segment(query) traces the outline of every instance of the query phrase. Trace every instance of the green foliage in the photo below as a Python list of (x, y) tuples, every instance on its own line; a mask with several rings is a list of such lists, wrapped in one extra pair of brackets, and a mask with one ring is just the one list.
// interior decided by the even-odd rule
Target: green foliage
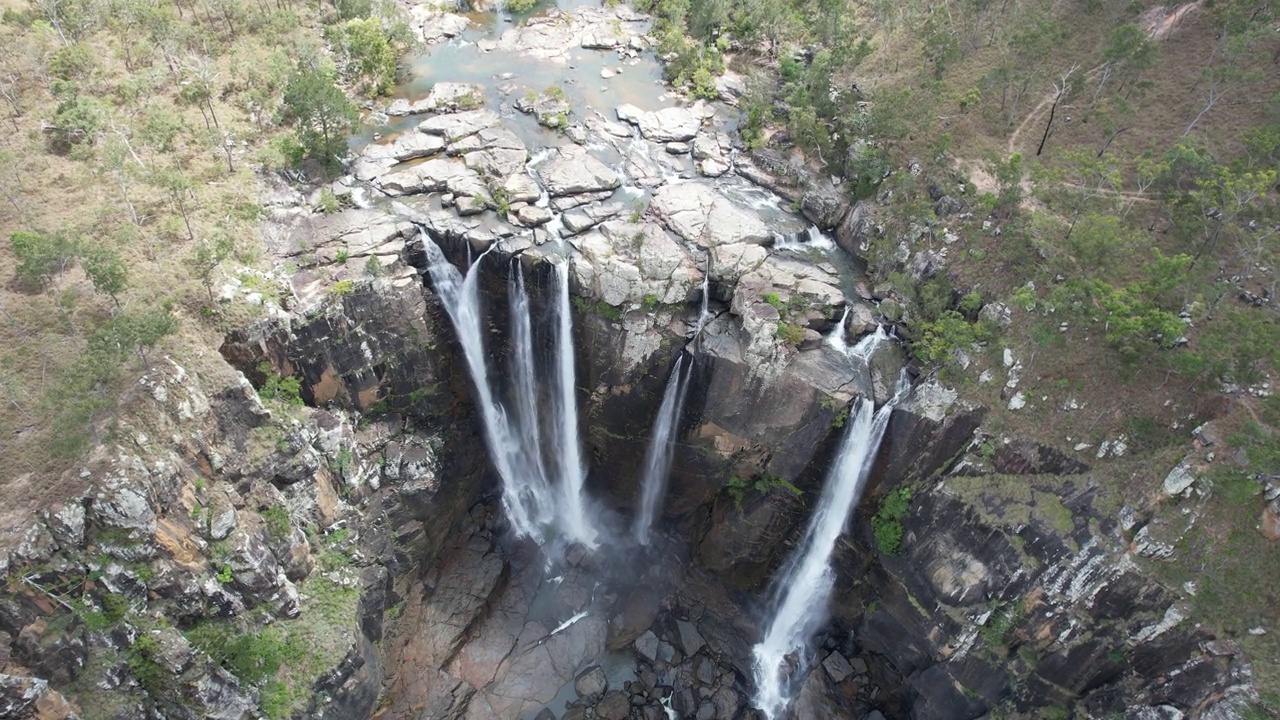
[(282, 377), (275, 373), (270, 363), (264, 361), (257, 366), (257, 371), (265, 377), (264, 381), (259, 390), (259, 396), (264, 400), (278, 400), (289, 406), (303, 406), (303, 401), (300, 394), (301, 383), (300, 379), (294, 376)]
[(508, 0), (506, 4), (507, 11), (514, 13), (523, 13), (532, 9), (536, 4), (538, 0)]
[(329, 294), (335, 297), (341, 298), (355, 293), (355, 284), (353, 280), (343, 280), (337, 282), (328, 289)]
[(272, 506), (258, 511), (263, 519), (269, 536), (277, 542), (282, 542), (288, 539), (292, 534), (292, 528), (291, 519), (287, 508), (280, 506)]
[(376, 256), (370, 255), (365, 262), (364, 267), (366, 274), (372, 277), (377, 277), (383, 274), (383, 270), (382, 265)]
[(154, 656), (159, 652), (159, 642), (151, 635), (144, 633), (139, 633), (133, 644), (129, 648), (127, 652), (127, 665), (131, 674), (143, 689), (153, 698), (161, 698), (167, 689), (168, 674), (161, 665), (154, 660)]
[(907, 515), (910, 508), (911, 492), (909, 488), (903, 487), (886, 495), (872, 520), (874, 540), (879, 551), (887, 555), (899, 555), (901, 540), (904, 532), (901, 522)]
[(119, 254), (107, 248), (98, 247), (91, 249), (84, 254), (83, 263), (86, 274), (90, 277), (96, 291), (109, 295), (118, 304), (117, 295), (127, 287), (127, 272), (124, 263)]
[(798, 346), (804, 341), (806, 333), (803, 327), (789, 323), (782, 322), (778, 324), (776, 333), (777, 337), (787, 345)]
[(219, 235), (211, 242), (203, 240), (197, 243), (185, 262), (192, 275), (197, 278), (206, 289), (210, 303), (214, 303), (213, 288), (213, 275), (219, 265), (234, 252), (234, 244), (230, 237), (225, 235)]
[(97, 61), (89, 47), (82, 43), (76, 43), (60, 47), (49, 59), (49, 73), (60, 80), (69, 81), (79, 81), (86, 80), (97, 68)]
[(919, 325), (919, 337), (913, 344), (914, 355), (926, 363), (942, 363), (950, 360), (954, 350), (968, 350), (974, 343), (990, 340), (992, 334), (989, 327), (984, 324), (971, 322), (959, 312), (952, 310), (946, 310), (936, 320), (924, 322)]
[(337, 212), (342, 208), (337, 197), (331, 189), (326, 187), (321, 190), (319, 196), (317, 205), (321, 212), (325, 214), (332, 214)]
[(81, 95), (72, 88), (65, 92), (57, 94), (62, 98), (55, 111), (51, 126), (50, 140), (55, 151), (64, 152), (72, 150), (79, 146), (91, 146), (96, 142), (107, 122), (108, 112), (105, 106), (95, 98)]
[(766, 303), (781, 311), (784, 306), (784, 304), (777, 292), (771, 292), (764, 293), (762, 296)]
[(796, 496), (802, 495), (803, 491), (781, 477), (764, 471), (748, 481), (736, 476), (731, 477), (724, 487), (725, 492), (734, 503), (736, 508), (741, 512), (743, 500), (749, 492), (767, 493), (776, 488), (784, 490)]
[(356, 108), (334, 81), (333, 72), (325, 68), (300, 63), (295, 74), (285, 87), (281, 112), (283, 122), (296, 127), (298, 142), (306, 156), (318, 161), (327, 169), (331, 170), (340, 166), (340, 159), (346, 152), (346, 139), (357, 118)]
[(20, 281), (29, 286), (43, 287), (55, 276), (67, 267), (76, 255), (76, 242), (63, 233), (46, 234), (34, 231), (18, 231), (10, 235), (14, 253), (19, 262), (15, 270)]
[(147, 352), (154, 347), (165, 337), (175, 332), (178, 326), (177, 319), (164, 310), (145, 310), (137, 312), (121, 312), (99, 327), (89, 338), (89, 348), (96, 357), (115, 357), (118, 363), (126, 352), (137, 352), (144, 365), (148, 364)]
[(1009, 633), (1026, 615), (1025, 605), (1020, 601), (1014, 604), (1003, 606), (993, 610), (988, 618), (987, 623), (979, 628), (979, 632), (991, 648), (1003, 646)]
[(327, 27), (324, 34), (334, 49), (344, 76), (361, 87), (363, 91), (375, 96), (383, 95), (389, 92), (395, 81), (397, 70), (397, 52), (383, 27), (383, 23), (378, 17), (350, 19), (339, 25)]
[(580, 296), (574, 296), (572, 299), (574, 307), (581, 313), (586, 314), (593, 314), (615, 322), (620, 321), (623, 316), (623, 311), (619, 308), (602, 301), (595, 301), (589, 300)]

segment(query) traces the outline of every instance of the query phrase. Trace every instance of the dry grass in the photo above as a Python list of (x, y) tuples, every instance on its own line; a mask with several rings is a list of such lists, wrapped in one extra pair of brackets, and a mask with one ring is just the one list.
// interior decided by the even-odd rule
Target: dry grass
[[(215, 350), (223, 329), (218, 319), (232, 309), (214, 304), (187, 263), (197, 244), (225, 234), (237, 247), (223, 270), (259, 263), (260, 161), (270, 139), (288, 132), (267, 120), (259, 124), (247, 111), (241, 95), (253, 77), (272, 67), (290, 67), (298, 49), (319, 35), (313, 9), (299, 5), (295, 11), (304, 17), (274, 31), (240, 32), (229, 39), (213, 25), (192, 20), (190, 9), (178, 26), (203, 34), (203, 42), (188, 43), (174, 54), (174, 62), (189, 68), (171, 76), (165, 59), (154, 48), (148, 60), (127, 68), (119, 35), (103, 27), (81, 39), (98, 65), (82, 83), (82, 94), (106, 101), (111, 119), (96, 147), (65, 153), (52, 148), (47, 128), (57, 106), (46, 71), (51, 57), (61, 46), (57, 36), (11, 22), (0, 26), (0, 73), (17, 76), (20, 115), (0, 105), (0, 152), (5, 156), (0, 171), (0, 326), (0, 487), (10, 511), (45, 507), (83, 489), (74, 469), (79, 452), (51, 453), (54, 420), (66, 405), (49, 401), (61, 383), (82, 370), (86, 336), (115, 313), (164, 308), (179, 319), (179, 330), (158, 349), (216, 374)], [(86, 245), (109, 248), (125, 259), (129, 288), (119, 296), (119, 306), (97, 293), (79, 266), (60, 272), (44, 290), (21, 287), (12, 271), (17, 262), (7, 237), (16, 230), (68, 231)], [(180, 101), (180, 89), (202, 57), (208, 58), (216, 90), (211, 102), (221, 128), (233, 138), (232, 169), (199, 107)], [(89, 441), (105, 438), (120, 407), (115, 400), (136, 383), (142, 363), (129, 362), (114, 385), (97, 389), (107, 401), (89, 420)], [(177, 167), (191, 182), (190, 210), (191, 240), (181, 214), (165, 192), (147, 180), (156, 170)], [(169, 112), (182, 122), (171, 149), (149, 147), (139, 136), (148, 116)], [(107, 139), (128, 138), (131, 149), (122, 166), (128, 193), (123, 193), (106, 160)], [(0, 8), (24, 13), (30, 6), (19, 0), (0, 0)], [(135, 98), (124, 90), (148, 75), (154, 77)]]

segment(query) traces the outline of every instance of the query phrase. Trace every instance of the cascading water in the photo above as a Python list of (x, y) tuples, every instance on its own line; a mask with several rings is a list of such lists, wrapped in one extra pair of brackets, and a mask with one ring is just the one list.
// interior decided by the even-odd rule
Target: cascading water
[(709, 310), (709, 283), (711, 272), (711, 266), (710, 259), (707, 260), (707, 269), (704, 275), (701, 286), (701, 300), (699, 316), (696, 322), (692, 335), (692, 339), (697, 339), (707, 324), (716, 317)]
[(556, 348), (556, 403), (557, 433), (554, 446), (554, 455), (560, 462), (561, 516), (562, 530), (567, 537), (589, 547), (595, 547), (597, 534), (587, 513), (583, 489), (586, 473), (582, 458), (579, 434), (571, 318), (569, 294), (568, 262), (554, 262), (557, 296), (555, 311), (557, 329)]
[[(514, 413), (509, 413), (497, 396), (497, 390), (488, 372), (479, 291), (479, 266), (492, 248), (476, 258), (463, 276), (425, 232), (421, 236), (434, 288), (453, 324), (477, 392), (485, 439), (493, 462), (502, 482), (502, 501), (516, 535), (543, 542), (548, 528), (555, 524), (566, 538), (594, 548), (596, 532), (587, 513), (583, 489), (585, 472), (580, 449), (574, 379), (572, 334), (566, 265), (556, 264), (555, 340), (552, 398), (552, 429), (544, 434), (538, 404), (538, 373), (534, 358), (530, 303), (518, 265), (512, 267), (508, 282), (512, 350), (510, 360)], [(558, 482), (553, 482), (549, 469), (555, 469)]]
[[(874, 460), (893, 408), (904, 393), (900, 393), (878, 410), (870, 399), (859, 399), (854, 417), (850, 420), (835, 463), (828, 475), (819, 504), (809, 523), (803, 541), (789, 560), (777, 582), (772, 606), (773, 616), (764, 638), (753, 648), (754, 668), (757, 689), (754, 703), (770, 720), (784, 713), (792, 698), (792, 671), (788, 656), (803, 652), (809, 638), (824, 619), (834, 578), (830, 565), (831, 555), (853, 509), (856, 505)], [(901, 388), (909, 387), (904, 378)]]
[(651, 527), (662, 501), (671, 464), (675, 435), (689, 378), (682, 376), (683, 355), (677, 359), (668, 381), (658, 413), (655, 419), (645, 459), (641, 501), (634, 529), (636, 541), (641, 545), (648, 545)]

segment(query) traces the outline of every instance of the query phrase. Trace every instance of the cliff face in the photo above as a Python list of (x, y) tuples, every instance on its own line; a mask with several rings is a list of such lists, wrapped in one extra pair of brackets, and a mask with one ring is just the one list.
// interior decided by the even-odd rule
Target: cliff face
[[(690, 715), (709, 702), (719, 718), (748, 712), (751, 638), (759, 632), (761, 598), (811, 510), (840, 433), (838, 416), (854, 396), (876, 393), (875, 379), (836, 361), (824, 347), (781, 348), (780, 368), (764, 377), (749, 358), (754, 338), (734, 290), (699, 340), (685, 344), (695, 305), (601, 313), (590, 294), (575, 314), (582, 409), (592, 470), (588, 492), (624, 519), (634, 511), (640, 459), (674, 353), (689, 352), (694, 368), (662, 524), (678, 566), (648, 556), (641, 577), (624, 579), (609, 557), (576, 560), (559, 600), (567, 610), (595, 609), (591, 583), (612, 583), (603, 611), (548, 648), (546, 676), (518, 641), (522, 634), (548, 634), (552, 619), (537, 619), (534, 601), (545, 581), (530, 548), (507, 545), (470, 398), (448, 327), (428, 287), (382, 279), (287, 318), (267, 321), (228, 336), (222, 355), (263, 390), (297, 377), (302, 405), (261, 400), (245, 380), (218, 387), (165, 359), (145, 377), (139, 408), (86, 467), (92, 493), (45, 516), (11, 558), (1, 617), (16, 660), (31, 674), (7, 685), (14, 708), (79, 706), (84, 717), (139, 717), (154, 708), (170, 717), (236, 717), (276, 702), (310, 717), (363, 717), (384, 701), (404, 717), (472, 716), (481, 707), (501, 718), (532, 710), (612, 647), (634, 649), (653, 682), (636, 681), (630, 697), (655, 703), (665, 686)], [(1135, 562), (1134, 527), (1117, 508), (1100, 505), (1085, 468), (1052, 463), (1054, 451), (1029, 444), (1001, 451), (1001, 477), (946, 473), (969, 446), (982, 415), (933, 382), (923, 382), (893, 416), (867, 499), (838, 554), (840, 584), (815, 668), (796, 709), (826, 715), (871, 712), (914, 718), (975, 718), (993, 710), (1081, 707), (1094, 716), (1171, 717), (1184, 713), (1228, 717), (1229, 700), (1247, 693), (1248, 671), (1235, 649), (1191, 623), (1179, 597), (1146, 577)], [(876, 549), (870, 528), (878, 497), (899, 487), (914, 489), (897, 556)], [(282, 685), (263, 684), (238, 661), (242, 637), (277, 644), (252, 648), (290, 668)], [(794, 483), (802, 495), (768, 483), (736, 495), (724, 490), (731, 479), (767, 476)], [(97, 688), (103, 677), (115, 678), (110, 705)], [(493, 332), (502, 334), (501, 301), (494, 301)], [(593, 697), (596, 709), (617, 701), (606, 692)], [(503, 629), (503, 618), (521, 617), (523, 629)]]
[[(219, 357), (188, 367), (164, 358), (145, 375), (133, 408), (83, 468), (84, 495), (41, 516), (7, 556), (0, 614), (5, 637), (0, 717), (169, 718), (661, 718), (667, 704), (684, 718), (753, 718), (751, 646), (760, 635), (770, 586), (811, 516), (854, 398), (889, 399), (908, 360), (897, 343), (882, 343), (863, 364), (830, 346), (863, 338), (888, 319), (838, 254), (783, 237), (805, 230), (757, 185), (779, 191), (854, 251), (869, 219), (820, 181), (774, 178), (785, 162), (765, 152), (749, 162), (734, 149), (715, 107), (700, 104), (656, 111), (617, 107), (618, 122), (591, 115), (534, 160), (513, 123), (486, 109), (436, 115), (391, 143), (364, 148), (334, 193), (362, 206), (321, 214), (293, 192), (272, 192), (263, 245), (274, 260), (294, 266), (274, 317), (227, 334)], [(977, 435), (986, 413), (931, 377), (915, 377), (911, 395), (895, 408), (863, 502), (835, 554), (838, 588), (794, 709), (797, 717), (875, 717), (956, 720), (995, 715), (1033, 717), (1228, 718), (1250, 690), (1248, 668), (1234, 644), (1216, 641), (1191, 619), (1183, 595), (1150, 579), (1137, 558), (1150, 551), (1134, 508), (1112, 507), (1083, 464), (1026, 439), (983, 450)], [(458, 266), (479, 262), (490, 361), (499, 369), (510, 352), (506, 298), (509, 273), (523, 272), (537, 316), (548, 306), (549, 260), (569, 262), (581, 421), (590, 470), (586, 488), (609, 538), (598, 550), (514, 540), (505, 522), (460, 348), (428, 281), (422, 232)], [(641, 464), (671, 365), (681, 353), (692, 368), (658, 540), (650, 549), (617, 542), (635, 513)], [(624, 55), (645, 44), (626, 28), (644, 19), (621, 7), (539, 19), (503, 42), (549, 52), (602, 44)], [(624, 181), (650, 191), (650, 206), (632, 212), (614, 196)], [(906, 510), (887, 516), (884, 498), (904, 500)], [(621, 37), (585, 36), (607, 26)]]

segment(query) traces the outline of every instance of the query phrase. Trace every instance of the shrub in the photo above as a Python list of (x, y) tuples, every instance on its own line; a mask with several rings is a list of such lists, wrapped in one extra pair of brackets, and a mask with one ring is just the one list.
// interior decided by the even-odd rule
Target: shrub
[(787, 345), (796, 346), (800, 345), (805, 339), (805, 329), (800, 326), (785, 322), (779, 324), (777, 330), (777, 337)]
[(904, 487), (886, 495), (872, 521), (874, 537), (877, 548), (886, 555), (897, 555), (900, 551), (900, 544), (904, 532), (901, 522), (908, 514), (911, 495), (910, 489)]
[(270, 364), (264, 361), (257, 366), (257, 370), (265, 376), (265, 380), (259, 391), (259, 396), (265, 400), (278, 400), (288, 405), (300, 407), (303, 403), (300, 394), (301, 379), (293, 376), (283, 377), (275, 373)]

